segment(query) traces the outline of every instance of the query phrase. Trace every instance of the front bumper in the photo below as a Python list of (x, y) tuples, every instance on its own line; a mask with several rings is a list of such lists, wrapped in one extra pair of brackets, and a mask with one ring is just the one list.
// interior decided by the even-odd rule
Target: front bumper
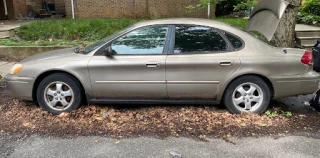
[(4, 81), (5, 79), (5, 84), (8, 89), (13, 92), (16, 98), (23, 100), (33, 100), (32, 94), (33, 90), (33, 87), (35, 80), (34, 78), (26, 77), (19, 77), (15, 75), (11, 75), (9, 74), (5, 76)]

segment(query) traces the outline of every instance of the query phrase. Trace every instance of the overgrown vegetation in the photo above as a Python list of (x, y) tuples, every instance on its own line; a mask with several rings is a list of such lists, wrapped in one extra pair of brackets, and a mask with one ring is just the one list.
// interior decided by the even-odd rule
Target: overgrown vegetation
[(316, 0), (306, 0), (304, 4), (299, 8), (299, 12), (297, 17), (297, 21), (298, 23), (309, 24), (314, 24), (312, 25), (320, 24), (320, 1)]
[(19, 30), (18, 34), (21, 39), (29, 41), (48, 40), (52, 39), (53, 41), (58, 40), (68, 40), (73, 41), (71, 40), (93, 41), (101, 39), (114, 33), (115, 32), (135, 23), (140, 20), (128, 19), (105, 19), (83, 20), (75, 20), (67, 19), (65, 20), (50, 20), (33, 22), (23, 26)]

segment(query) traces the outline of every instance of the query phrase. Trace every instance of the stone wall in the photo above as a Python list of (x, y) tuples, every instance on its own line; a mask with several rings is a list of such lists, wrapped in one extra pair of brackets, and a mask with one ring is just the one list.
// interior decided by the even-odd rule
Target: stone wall
[[(78, 18), (90, 19), (91, 18), (132, 18), (159, 17), (163, 18), (170, 17), (200, 17), (204, 18), (207, 17), (207, 9), (200, 10), (196, 9), (191, 13), (186, 13), (186, 7), (190, 5), (196, 5), (200, 0), (93, 0), (74, 0), (75, 17)], [(67, 0), (65, 4), (66, 8), (67, 17), (72, 17), (71, 8), (71, 0)], [(214, 10), (211, 11), (214, 13)]]

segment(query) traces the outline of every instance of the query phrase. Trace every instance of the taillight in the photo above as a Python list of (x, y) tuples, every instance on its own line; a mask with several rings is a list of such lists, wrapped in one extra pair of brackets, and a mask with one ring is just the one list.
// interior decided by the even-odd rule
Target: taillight
[(310, 66), (313, 64), (313, 60), (312, 53), (311, 51), (307, 50), (302, 57), (301, 60), (302, 63)]

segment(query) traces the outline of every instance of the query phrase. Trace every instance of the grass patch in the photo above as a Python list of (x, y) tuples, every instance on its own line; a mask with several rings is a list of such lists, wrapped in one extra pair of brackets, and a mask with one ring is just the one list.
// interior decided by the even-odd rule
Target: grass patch
[(243, 28), (245, 28), (248, 22), (248, 19), (238, 18), (224, 18), (221, 17), (213, 19), (215, 20), (226, 23), (231, 24), (231, 25)]
[(20, 27), (18, 34), (21, 39), (29, 41), (46, 40), (52, 39), (53, 40), (73, 40), (94, 41), (99, 40), (116, 32), (122, 29), (139, 21), (140, 20), (128, 19), (105, 19), (83, 20), (78, 20), (65, 19), (61, 20), (54, 20), (38, 21), (30, 23)]

